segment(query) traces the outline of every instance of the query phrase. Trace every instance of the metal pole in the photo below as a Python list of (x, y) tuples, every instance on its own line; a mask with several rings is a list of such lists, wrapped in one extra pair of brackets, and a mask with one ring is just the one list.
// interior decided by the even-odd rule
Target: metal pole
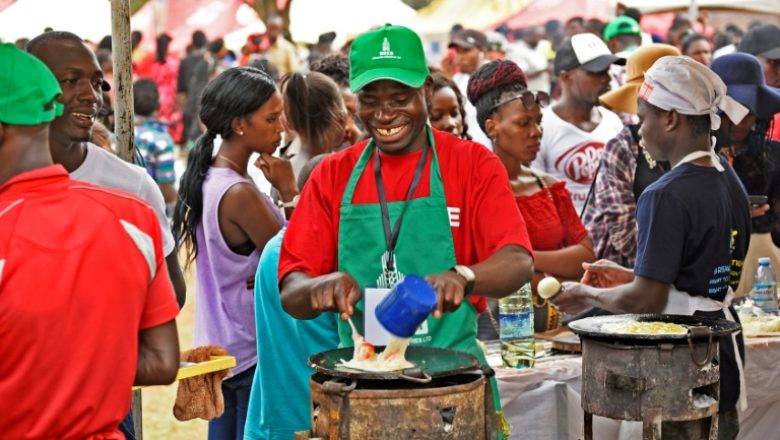
[[(111, 4), (112, 30), (112, 48), (114, 79), (114, 93), (115, 99), (114, 106), (115, 122), (114, 131), (116, 139), (118, 156), (124, 160), (132, 163), (134, 158), (133, 152), (134, 138), (134, 121), (132, 85), (132, 55), (130, 20), (130, 5), (129, 0), (110, 0)], [(143, 439), (142, 403), (141, 390), (133, 391), (132, 407), (135, 435), (137, 439)]]
[(142, 405), (142, 389), (138, 389), (133, 391), (132, 396), (132, 400), (131, 409), (133, 417), (134, 432), (136, 440), (143, 440), (143, 428)]
[(697, 0), (690, 0), (690, 1), (688, 9), (688, 14), (690, 18), (693, 22), (696, 22), (698, 18), (699, 13), (699, 9), (698, 5)]
[(133, 119), (132, 69), (131, 53), (130, 6), (129, 0), (110, 0), (112, 15), (112, 46), (114, 77), (114, 91), (115, 101), (114, 105), (115, 123), (114, 131), (116, 139), (118, 157), (132, 163), (134, 158), (133, 151), (134, 130)]

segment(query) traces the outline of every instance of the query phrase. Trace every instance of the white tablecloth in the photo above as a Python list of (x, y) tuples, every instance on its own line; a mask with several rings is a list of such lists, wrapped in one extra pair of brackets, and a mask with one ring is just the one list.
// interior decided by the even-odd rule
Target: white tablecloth
[[(512, 439), (545, 440), (565, 440), (582, 438), (583, 432), (583, 412), (580, 406), (581, 374), (581, 358), (570, 356), (538, 362), (536, 368), (525, 370), (516, 370), (499, 367), (496, 372), (503, 409), (513, 429)], [(780, 338), (748, 339), (746, 347), (746, 377), (748, 388), (748, 409), (740, 414), (740, 440), (780, 440)], [(627, 432), (627, 426), (608, 419), (594, 416), (594, 438), (601, 440), (632, 438)]]

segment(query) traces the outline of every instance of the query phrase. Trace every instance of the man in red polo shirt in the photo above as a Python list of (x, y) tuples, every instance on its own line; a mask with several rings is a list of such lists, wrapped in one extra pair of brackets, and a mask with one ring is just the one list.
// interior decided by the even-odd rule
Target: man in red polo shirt
[(0, 438), (124, 439), (117, 426), (130, 409), (130, 386), (172, 383), (178, 368), (179, 351), (175, 318), (179, 311), (164, 262), (159, 224), (151, 207), (133, 195), (72, 180), (62, 166), (53, 164), (49, 146), (49, 123), (63, 112), (56, 98), (62, 93), (54, 75), (38, 59), (7, 44), (0, 46), (0, 354)]
[(516, 204), (505, 171), (498, 158), (482, 146), (429, 128), (426, 101), (432, 97), (432, 86), (421, 41), (413, 31), (400, 26), (387, 25), (359, 36), (350, 48), (350, 87), (358, 96), (358, 114), (371, 138), (326, 158), (313, 173), (302, 194), (283, 241), (279, 269), (283, 306), (288, 313), (300, 319), (314, 318), (324, 311), (340, 312), (339, 331), (343, 346), (352, 346), (348, 315), (370, 343), (376, 343), (389, 337), (373, 324), (372, 305), (404, 275), (423, 275), (436, 290), (439, 301), (436, 311), (421, 325), (410, 344), (460, 350), (485, 360), (476, 340), (477, 310), (471, 301), (462, 299), (471, 292), (498, 299), (518, 290), (533, 274), (531, 247), (523, 219)]

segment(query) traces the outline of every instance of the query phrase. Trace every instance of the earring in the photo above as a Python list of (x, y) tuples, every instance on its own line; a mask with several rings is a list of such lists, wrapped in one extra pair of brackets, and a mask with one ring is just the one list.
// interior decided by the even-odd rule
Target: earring
[(241, 131), (236, 132), (238, 133), (238, 135), (242, 136), (245, 134), (243, 133), (245, 132)]

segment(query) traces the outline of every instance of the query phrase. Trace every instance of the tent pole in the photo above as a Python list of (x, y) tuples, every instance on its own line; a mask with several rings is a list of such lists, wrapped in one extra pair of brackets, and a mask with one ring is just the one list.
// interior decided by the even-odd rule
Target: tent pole
[(130, 15), (130, 5), (129, 0), (111, 0), (112, 30), (112, 47), (114, 78), (114, 91), (115, 101), (114, 105), (115, 123), (114, 131), (116, 138), (118, 156), (124, 160), (132, 163), (134, 158), (133, 151), (134, 134), (132, 80), (132, 75)]
[(688, 14), (691, 19), (695, 22), (698, 18), (699, 14), (699, 9), (698, 5), (697, 0), (690, 0), (689, 6), (688, 9)]

